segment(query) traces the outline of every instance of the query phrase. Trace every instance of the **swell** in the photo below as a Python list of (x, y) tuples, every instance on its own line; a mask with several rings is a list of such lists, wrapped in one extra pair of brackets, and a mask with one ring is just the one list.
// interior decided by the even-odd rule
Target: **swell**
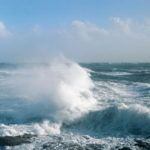
[(128, 106), (124, 104), (120, 105), (122, 106), (115, 106), (107, 107), (107, 108), (95, 111), (92, 111), (88, 113), (84, 116), (70, 123), (68, 122), (64, 123), (63, 126), (64, 129), (70, 129), (77, 130), (90, 133), (92, 134), (101, 135), (140, 135), (144, 136), (146, 135), (150, 135), (150, 110), (146, 107), (139, 105), (134, 105)]

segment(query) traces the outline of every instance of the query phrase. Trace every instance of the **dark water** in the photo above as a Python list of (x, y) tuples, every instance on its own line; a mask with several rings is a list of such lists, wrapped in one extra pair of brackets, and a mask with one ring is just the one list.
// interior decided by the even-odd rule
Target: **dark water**
[[(26, 134), (35, 135), (30, 143), (12, 147), (15, 149), (72, 149), (117, 149), (125, 147), (132, 149), (140, 149), (135, 139), (138, 139), (149, 144), (150, 128), (150, 63), (115, 63), (117, 64), (101, 63), (78, 64), (65, 60), (49, 63), (51, 64), (14, 64), (0, 63), (0, 134), (2, 137), (9, 136), (13, 137)], [(8, 149), (13, 148), (8, 146)]]

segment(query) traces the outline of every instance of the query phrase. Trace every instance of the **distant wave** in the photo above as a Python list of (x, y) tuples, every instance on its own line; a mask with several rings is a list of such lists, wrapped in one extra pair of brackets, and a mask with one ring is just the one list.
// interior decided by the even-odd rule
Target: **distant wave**
[(113, 76), (123, 76), (132, 75), (132, 73), (128, 72), (100, 72), (98, 73), (102, 75)]

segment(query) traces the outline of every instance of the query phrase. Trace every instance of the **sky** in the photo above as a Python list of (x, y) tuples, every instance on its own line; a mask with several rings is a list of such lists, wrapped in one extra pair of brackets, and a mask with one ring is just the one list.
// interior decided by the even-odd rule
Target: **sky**
[(0, 0), (0, 62), (34, 62), (38, 61), (42, 62), (48, 61), (53, 58), (62, 55), (79, 62), (150, 62), (150, 0)]

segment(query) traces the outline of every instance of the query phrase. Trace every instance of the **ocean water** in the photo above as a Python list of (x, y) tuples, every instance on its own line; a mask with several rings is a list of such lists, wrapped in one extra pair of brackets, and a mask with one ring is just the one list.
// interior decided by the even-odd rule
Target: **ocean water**
[[(136, 142), (138, 139), (150, 145), (150, 64), (146, 63), (111, 63), (94, 63), (78, 64), (72, 61), (65, 59), (57, 59), (47, 64), (20, 64), (0, 63), (0, 138), (21, 136), (26, 135), (34, 135), (29, 141), (29, 143), (23, 143), (12, 146), (4, 145), (0, 139), (0, 149), (27, 150), (40, 150), (44, 149), (69, 150), (79, 150), (90, 150), (95, 149), (114, 150), (126, 147), (134, 150), (141, 149)], [(147, 147), (142, 148), (144, 149), (148, 149), (148, 145)]]

